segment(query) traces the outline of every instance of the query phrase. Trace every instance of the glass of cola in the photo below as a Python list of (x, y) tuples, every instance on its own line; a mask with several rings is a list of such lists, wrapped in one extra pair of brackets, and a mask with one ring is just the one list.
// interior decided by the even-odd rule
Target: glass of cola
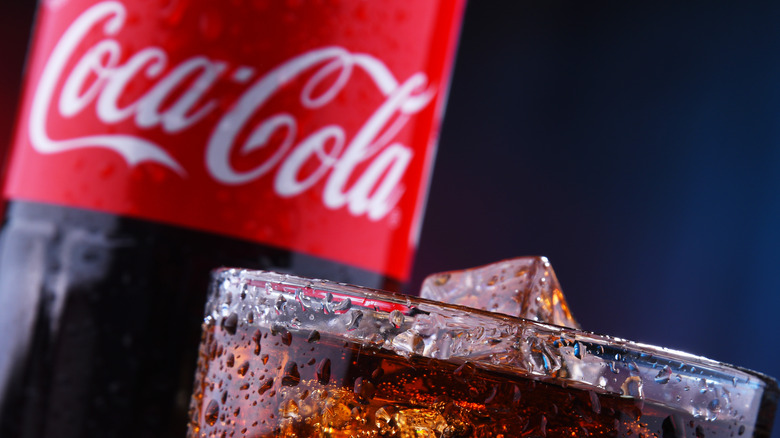
[[(474, 270), (440, 274), (426, 280), (422, 296), (450, 297), (451, 304), (326, 281), (260, 271), (226, 269), (215, 271), (205, 316), (194, 391), (190, 409), (189, 437), (559, 437), (601, 436), (620, 437), (769, 437), (778, 398), (778, 383), (764, 375), (696, 356), (579, 330), (569, 312), (548, 262), (542, 258), (519, 259)], [(519, 308), (511, 311), (499, 306), (503, 301)]]

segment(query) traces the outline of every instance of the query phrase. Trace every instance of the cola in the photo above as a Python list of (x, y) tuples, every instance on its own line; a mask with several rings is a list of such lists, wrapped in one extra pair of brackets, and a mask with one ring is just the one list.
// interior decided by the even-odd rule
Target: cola
[(457, 438), (490, 437), (537, 437), (560, 438), (595, 436), (626, 437), (728, 437), (744, 435), (745, 428), (724, 426), (668, 407), (619, 396), (557, 385), (523, 377), (509, 369), (490, 370), (465, 362), (432, 359), (418, 356), (404, 357), (386, 349), (374, 348), (325, 336), (312, 340), (311, 332), (260, 329), (241, 327), (234, 334), (215, 324), (206, 328), (201, 353), (201, 364), (190, 422), (189, 438), (217, 438), (222, 436), (273, 437), (336, 437), (369, 436), (407, 437), (423, 436)]
[(442, 111), (464, 2), (438, 1), (412, 6), (402, 1), (271, 2), (260, 0), (237, 0), (218, 4), (204, 0), (113, 1), (75, 0), (40, 2), (5, 192), (8, 203), (7, 222), (0, 235), (0, 420), (0, 437), (183, 437), (209, 270), (224, 265), (240, 265), (333, 278), (372, 286), (396, 287), (407, 278)]
[[(662, 429), (663, 419), (673, 413), (662, 409), (643, 413), (636, 400), (569, 389), (504, 373), (481, 369), (469, 364), (418, 357), (405, 358), (393, 352), (327, 337), (309, 342), (310, 333), (280, 330), (276, 332), (243, 328), (232, 336), (219, 326), (207, 327), (201, 354), (201, 372), (195, 398), (203, 399), (191, 412), (190, 438), (215, 438), (237, 432), (239, 436), (259, 437), (439, 436), (455, 438), (541, 436), (552, 438), (579, 436), (627, 436), (631, 433), (649, 435)], [(251, 341), (251, 345), (231, 341), (236, 338)], [(259, 344), (259, 354), (253, 354)]]

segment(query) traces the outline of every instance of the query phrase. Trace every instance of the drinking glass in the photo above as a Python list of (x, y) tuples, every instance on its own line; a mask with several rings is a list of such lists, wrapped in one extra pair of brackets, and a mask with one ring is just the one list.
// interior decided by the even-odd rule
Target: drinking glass
[(693, 355), (566, 327), (360, 287), (269, 272), (230, 269), (215, 271), (205, 316), (194, 391), (191, 402), (189, 436), (194, 437), (546, 437), (614, 436), (627, 437), (768, 437), (779, 395), (776, 381), (758, 373)]

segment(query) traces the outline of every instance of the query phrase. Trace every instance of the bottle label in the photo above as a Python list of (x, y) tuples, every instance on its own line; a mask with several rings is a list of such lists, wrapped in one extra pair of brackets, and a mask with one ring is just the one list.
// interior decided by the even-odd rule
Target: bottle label
[(5, 194), (8, 198), (43, 202), (102, 211), (219, 233), (325, 258), (403, 279), (408, 276), (411, 255), (414, 251), (464, 0), (413, 1), (401, 0), (221, 0), (48, 0), (41, 2)]

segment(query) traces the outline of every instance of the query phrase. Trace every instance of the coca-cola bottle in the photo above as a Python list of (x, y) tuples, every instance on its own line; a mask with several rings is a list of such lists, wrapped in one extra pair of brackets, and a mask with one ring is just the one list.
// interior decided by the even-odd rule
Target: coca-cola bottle
[(209, 270), (224, 264), (291, 272), (392, 289), (407, 277), (423, 206), (464, 0), (409, 1), (405, 0), (229, 0), (41, 0), (5, 191), (10, 204), (0, 243), (0, 431), (1, 437), (183, 437)]

